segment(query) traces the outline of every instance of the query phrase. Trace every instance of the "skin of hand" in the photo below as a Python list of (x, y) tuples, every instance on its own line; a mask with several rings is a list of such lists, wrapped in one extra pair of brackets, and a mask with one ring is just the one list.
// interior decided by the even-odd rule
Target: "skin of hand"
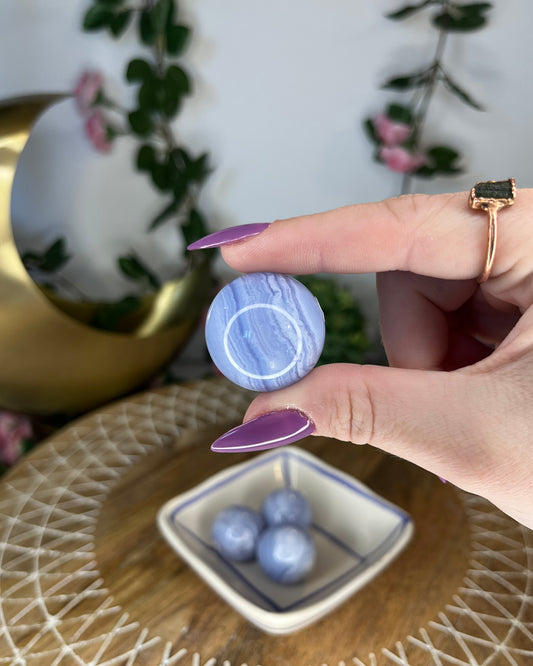
[(408, 195), (375, 203), (350, 206), (323, 213), (277, 221), (254, 237), (222, 247), (223, 259), (240, 272), (269, 271), (298, 275), (320, 272), (335, 273), (377, 273), (382, 335), (390, 366), (335, 364), (318, 367), (293, 386), (257, 396), (245, 414), (245, 422), (268, 412), (290, 408), (300, 410), (314, 422), (316, 434), (358, 444), (368, 444), (411, 461), (470, 492), (481, 495), (522, 524), (533, 527), (533, 190), (518, 190), (516, 204), (499, 212), (496, 255), (490, 278), (480, 286), (477, 281), (487, 253), (488, 213), (469, 209), (467, 192), (442, 195)]

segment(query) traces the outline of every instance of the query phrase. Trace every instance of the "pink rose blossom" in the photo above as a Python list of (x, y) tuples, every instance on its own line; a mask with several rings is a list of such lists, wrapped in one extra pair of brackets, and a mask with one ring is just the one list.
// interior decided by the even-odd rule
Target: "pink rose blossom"
[(0, 411), (0, 461), (8, 465), (13, 465), (21, 456), (23, 452), (23, 440), (31, 438), (33, 433), (31, 423), (28, 417), (21, 415), (5, 411)]
[(85, 128), (87, 136), (93, 145), (98, 151), (106, 153), (110, 151), (111, 147), (111, 142), (108, 135), (108, 131), (105, 116), (101, 110), (95, 109), (88, 117), (86, 121)]
[(408, 124), (392, 121), (389, 117), (384, 114), (380, 113), (373, 120), (377, 138), (387, 146), (397, 146), (407, 140), (411, 132), (411, 128)]
[(419, 153), (411, 153), (403, 147), (397, 146), (382, 146), (379, 151), (379, 156), (385, 163), (387, 167), (393, 171), (404, 173), (410, 173), (415, 171), (425, 164), (426, 160), (425, 156)]
[(104, 79), (101, 73), (96, 71), (85, 71), (81, 76), (74, 92), (74, 96), (79, 110), (84, 116), (88, 113), (95, 102), (99, 93), (103, 89)]

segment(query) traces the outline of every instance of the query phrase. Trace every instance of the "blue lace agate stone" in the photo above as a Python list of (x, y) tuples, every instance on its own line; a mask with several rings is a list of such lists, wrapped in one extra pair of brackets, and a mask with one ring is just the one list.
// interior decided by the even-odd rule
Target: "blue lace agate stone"
[(303, 494), (296, 490), (291, 488), (281, 488), (270, 493), (264, 501), (262, 507), (262, 514), (266, 522), (269, 526), (286, 524), (292, 524), (305, 528), (310, 525), (312, 518), (311, 506)]
[(267, 576), (277, 582), (285, 584), (292, 584), (300, 582), (309, 574), (313, 567), (316, 559), (316, 547), (312, 538), (308, 532), (299, 526), (291, 525), (279, 525), (269, 527), (261, 533), (257, 547), (257, 557), (260, 567)]
[(231, 505), (218, 513), (212, 525), (211, 536), (219, 553), (228, 559), (236, 561), (249, 561), (255, 559), (257, 544), (264, 527), (264, 520), (260, 514), (248, 507), (241, 505)]
[(324, 344), (325, 332), (324, 316), (318, 301), (306, 287), (290, 276), (272, 273), (252, 273), (238, 278), (222, 289), (215, 298), (209, 310), (206, 323), (206, 340), (209, 353), (220, 372), (237, 385), (257, 391), (271, 391), (291, 385), (309, 373), (318, 360)]

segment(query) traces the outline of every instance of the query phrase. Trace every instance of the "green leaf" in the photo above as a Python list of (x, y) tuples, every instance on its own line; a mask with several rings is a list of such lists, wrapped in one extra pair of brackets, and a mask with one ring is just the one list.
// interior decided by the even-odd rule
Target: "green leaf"
[(135, 58), (128, 63), (126, 74), (126, 78), (129, 83), (139, 82), (143, 82), (153, 77), (153, 72), (151, 64), (147, 61), (139, 58)]
[(184, 51), (189, 38), (191, 31), (188, 27), (181, 25), (172, 25), (166, 28), (166, 47), (168, 54), (176, 56), (181, 55)]
[(157, 35), (164, 33), (168, 18), (172, 8), (173, 0), (159, 0), (157, 2), (151, 11), (151, 19), (154, 30)]
[(168, 97), (162, 109), (168, 119), (172, 119), (178, 112), (181, 108), (182, 100), (176, 93)]
[(387, 14), (386, 17), (387, 18), (395, 20), (400, 20), (406, 18), (415, 13), (419, 11), (431, 3), (432, 0), (427, 0), (417, 5), (408, 5), (397, 11)]
[(155, 77), (145, 81), (140, 87), (138, 95), (138, 100), (140, 109), (146, 112), (155, 111), (159, 112), (164, 110), (169, 105), (169, 95), (176, 95), (172, 90), (167, 95), (167, 87), (164, 80)]
[(144, 272), (140, 264), (136, 258), (128, 255), (129, 256), (119, 257), (117, 261), (119, 268), (123, 275), (130, 279), (138, 280), (144, 277)]
[(29, 251), (22, 254), (21, 259), (23, 264), (25, 268), (30, 269), (36, 267), (38, 267), (41, 257), (40, 255), (34, 252)]
[(453, 149), (446, 146), (434, 146), (426, 152), (434, 166), (438, 167), (439, 169), (451, 167), (453, 163), (460, 157), (459, 153)]
[(46, 272), (51, 272), (59, 269), (65, 265), (70, 258), (66, 251), (66, 243), (64, 238), (60, 238), (50, 245), (41, 258), (39, 269)]
[(391, 120), (407, 124), (411, 124), (413, 120), (413, 115), (412, 110), (408, 107), (403, 106), (398, 104), (390, 104), (387, 109), (386, 114)]
[(108, 26), (113, 18), (114, 14), (113, 10), (103, 2), (99, 1), (88, 10), (85, 15), (83, 21), (83, 29), (87, 31), (96, 31)]
[(427, 77), (424, 72), (420, 72), (410, 75), (395, 77), (390, 79), (381, 86), (384, 89), (389, 89), (403, 91), (423, 85), (427, 79)]
[(165, 115), (169, 119), (173, 118), (176, 114), (180, 108), (181, 104), (181, 99), (176, 91), (168, 91), (164, 102), (161, 106), (161, 110)]
[(159, 102), (159, 109), (169, 118), (175, 115), (180, 105), (180, 94), (178, 90), (171, 80), (167, 75), (164, 79), (159, 81), (160, 93), (161, 98)]
[(456, 151), (446, 146), (434, 146), (426, 152), (429, 159), (428, 169), (431, 169), (431, 174), (420, 170), (415, 175), (427, 176), (440, 175), (454, 175), (462, 172), (461, 168), (454, 163), (460, 158), (460, 154)]
[(133, 14), (132, 10), (125, 10), (119, 12), (113, 16), (109, 23), (109, 28), (112, 34), (116, 37), (118, 37), (124, 33), (127, 28)]
[(435, 26), (449, 32), (468, 32), (477, 30), (484, 26), (486, 22), (485, 18), (481, 16), (476, 16), (472, 17), (466, 16), (462, 18), (455, 18), (446, 13), (442, 13), (434, 17), (432, 20)]
[(154, 185), (160, 190), (164, 192), (172, 190), (175, 182), (175, 174), (174, 170), (170, 169), (167, 163), (155, 163), (150, 169), (150, 174)]
[(167, 13), (166, 30), (176, 22), (174, 21), (176, 12), (177, 4), (178, 0), (171, 0), (170, 4), (170, 8), (168, 14)]
[(149, 114), (141, 110), (136, 110), (128, 114), (128, 118), (129, 124), (133, 132), (141, 136), (145, 136), (151, 133), (154, 128), (152, 120)]
[(137, 153), (136, 166), (141, 171), (150, 171), (153, 166), (157, 163), (157, 158), (155, 149), (152, 145), (148, 144), (142, 144)]
[(203, 237), (208, 233), (207, 229), (207, 225), (204, 218), (196, 208), (192, 208), (189, 212), (187, 220), (182, 226), (182, 231), (186, 246)]
[(211, 170), (208, 163), (209, 156), (206, 152), (196, 158), (192, 158), (186, 150), (182, 148), (177, 148), (170, 151), (168, 162), (169, 168), (175, 170), (178, 176), (176, 183), (188, 185), (192, 182), (201, 183), (210, 174)]
[(138, 26), (139, 26), (139, 36), (142, 43), (148, 46), (152, 46), (155, 42), (156, 38), (156, 32), (153, 25), (152, 21), (151, 12), (146, 10), (142, 12), (141, 11), (141, 15)]
[(484, 16), (485, 12), (493, 7), (488, 3), (473, 3), (466, 5), (452, 5), (447, 9), (433, 17), (432, 22), (439, 28), (448, 31), (452, 31), (465, 32), (477, 30), (485, 25), (487, 21), (486, 17)]
[(443, 77), (443, 81), (450, 91), (454, 94), (465, 103), (475, 109), (481, 111), (486, 110), (468, 94), (465, 90), (461, 88), (446, 75)]
[(413, 175), (424, 178), (430, 178), (436, 175), (436, 169), (428, 166), (424, 165), (414, 172)]
[(115, 303), (107, 303), (99, 305), (94, 313), (91, 321), (91, 325), (96, 328), (109, 331), (117, 330), (120, 320), (124, 317), (130, 314), (140, 307), (141, 301), (137, 296), (127, 296)]
[(173, 200), (153, 219), (149, 226), (149, 231), (152, 231), (156, 229), (164, 222), (169, 218), (173, 216), (177, 211), (179, 207), (179, 202)]
[(209, 157), (208, 153), (204, 153), (194, 160), (190, 161), (185, 168), (184, 175), (187, 181), (191, 181), (199, 183), (203, 182), (211, 172), (208, 162)]
[(139, 109), (147, 113), (157, 110), (158, 105), (157, 92), (157, 80), (153, 78), (143, 82), (138, 91), (138, 101)]
[(125, 0), (99, 0), (97, 1), (101, 4), (105, 4), (113, 6), (117, 6), (123, 4), (124, 4)]
[(117, 258), (118, 267), (125, 277), (137, 281), (146, 282), (155, 289), (160, 288), (160, 281), (135, 255), (131, 254)]
[(185, 95), (191, 93), (191, 84), (188, 76), (182, 68), (176, 65), (170, 65), (167, 69), (165, 75), (166, 82), (174, 87), (180, 95)]
[(375, 127), (372, 119), (369, 118), (364, 121), (363, 126), (369, 138), (374, 144), (378, 145), (381, 143), (376, 134)]

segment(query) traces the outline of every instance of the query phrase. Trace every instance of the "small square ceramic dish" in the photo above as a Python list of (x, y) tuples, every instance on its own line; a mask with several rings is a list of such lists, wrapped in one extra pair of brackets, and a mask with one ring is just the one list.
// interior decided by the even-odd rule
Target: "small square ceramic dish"
[[(293, 446), (268, 452), (226, 469), (166, 503), (158, 512), (158, 525), (169, 545), (222, 597), (249, 621), (270, 634), (284, 634), (300, 629), (328, 613), (351, 596), (384, 569), (407, 544), (413, 532), (413, 524), (410, 516), (372, 491), (360, 482), (303, 450)], [(226, 560), (216, 551), (210, 536), (213, 520), (220, 510), (232, 504), (244, 504), (258, 511), (269, 492), (281, 487), (291, 487), (303, 493), (311, 504), (313, 519), (310, 531), (317, 549), (317, 557), (313, 570), (301, 584), (285, 585), (271, 581), (262, 571), (257, 562), (239, 563)]]

